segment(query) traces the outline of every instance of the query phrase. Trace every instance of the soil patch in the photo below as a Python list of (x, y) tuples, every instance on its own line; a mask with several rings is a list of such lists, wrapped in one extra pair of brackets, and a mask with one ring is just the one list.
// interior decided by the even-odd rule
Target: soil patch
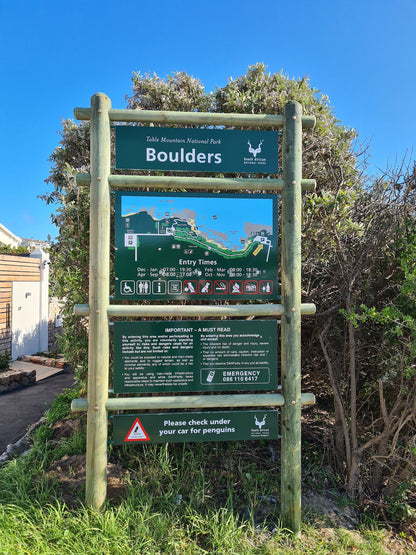
[[(58, 484), (58, 492), (62, 500), (69, 507), (73, 507), (81, 504), (85, 502), (86, 455), (75, 455), (73, 456), (65, 456), (51, 465), (46, 474), (47, 477)], [(107, 496), (110, 501), (116, 502), (122, 498), (126, 491), (128, 474), (120, 465), (116, 464), (108, 463), (107, 468)]]

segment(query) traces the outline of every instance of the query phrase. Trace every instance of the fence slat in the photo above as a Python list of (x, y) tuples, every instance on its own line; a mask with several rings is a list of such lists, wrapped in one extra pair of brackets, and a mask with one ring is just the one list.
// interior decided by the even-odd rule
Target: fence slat
[[(188, 408), (239, 407), (282, 406), (286, 403), (282, 394), (261, 394), (241, 395), (237, 394), (235, 395), (200, 395), (178, 396), (148, 397), (109, 398), (106, 403), (107, 411), (132, 410), (164, 409), (177, 408)], [(74, 412), (79, 412), (86, 411), (88, 407), (88, 399), (73, 399), (70, 409)], [(315, 396), (311, 393), (302, 393), (301, 398), (302, 405), (313, 405), (315, 402)]]
[[(126, 122), (173, 124), (192, 124), (204, 126), (210, 126), (214, 125), (225, 126), (251, 127), (272, 128), (283, 128), (285, 120), (284, 115), (252, 114), (218, 113), (202, 112), (173, 112), (149, 110), (128, 110), (110, 109), (109, 116), (111, 121)], [(74, 109), (74, 116), (80, 120), (91, 120), (91, 109), (78, 107)], [(317, 119), (313, 116), (302, 116), (302, 124), (304, 128), (313, 128)]]

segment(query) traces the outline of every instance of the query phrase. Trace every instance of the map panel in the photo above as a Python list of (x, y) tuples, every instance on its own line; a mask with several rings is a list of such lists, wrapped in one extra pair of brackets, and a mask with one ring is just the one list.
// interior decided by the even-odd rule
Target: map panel
[(277, 195), (196, 194), (116, 192), (115, 244), (115, 299), (166, 300), (202, 299), (206, 300), (233, 299), (238, 300), (277, 299)]

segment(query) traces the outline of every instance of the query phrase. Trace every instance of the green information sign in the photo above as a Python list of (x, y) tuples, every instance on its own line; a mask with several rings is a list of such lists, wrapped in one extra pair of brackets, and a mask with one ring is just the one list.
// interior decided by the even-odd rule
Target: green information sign
[(272, 174), (278, 172), (278, 132), (274, 131), (227, 130), (209, 129), (149, 127), (136, 126), (115, 126), (116, 169), (135, 169), (198, 172), (234, 172)]
[(277, 390), (277, 322), (273, 320), (229, 321), (156, 321), (114, 322), (114, 393), (154, 392), (174, 392), (178, 391), (191, 392), (247, 390)]
[(278, 299), (277, 274), (277, 195), (257, 195), (156, 193), (116, 192), (115, 203), (115, 297), (119, 300), (220, 300), (274, 300)]
[(114, 415), (113, 420), (113, 444), (120, 445), (126, 443), (174, 443), (216, 441), (256, 440), (278, 439), (278, 410), (260, 410), (252, 411), (201, 412), (175, 413)]

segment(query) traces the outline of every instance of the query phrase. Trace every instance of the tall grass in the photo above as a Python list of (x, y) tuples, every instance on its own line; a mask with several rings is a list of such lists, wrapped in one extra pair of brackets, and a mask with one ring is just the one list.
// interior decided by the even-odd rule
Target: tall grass
[(31, 555), (90, 555), (178, 554), (299, 554), (359, 553), (365, 555), (392, 553), (383, 543), (384, 536), (380, 533), (370, 538), (338, 529), (329, 535), (310, 526), (304, 526), (302, 538), (292, 538), (279, 529), (270, 535), (266, 530), (256, 529), (240, 521), (226, 508), (210, 511), (203, 516), (188, 507), (181, 515), (156, 513), (149, 505), (133, 508), (127, 500), (117, 506), (100, 513), (81, 507), (74, 512), (57, 502), (42, 507), (34, 505), (30, 511), (15, 505), (0, 505), (1, 534), (0, 539), (0, 552), (4, 555), (15, 555), (19, 553), (27, 553)]

